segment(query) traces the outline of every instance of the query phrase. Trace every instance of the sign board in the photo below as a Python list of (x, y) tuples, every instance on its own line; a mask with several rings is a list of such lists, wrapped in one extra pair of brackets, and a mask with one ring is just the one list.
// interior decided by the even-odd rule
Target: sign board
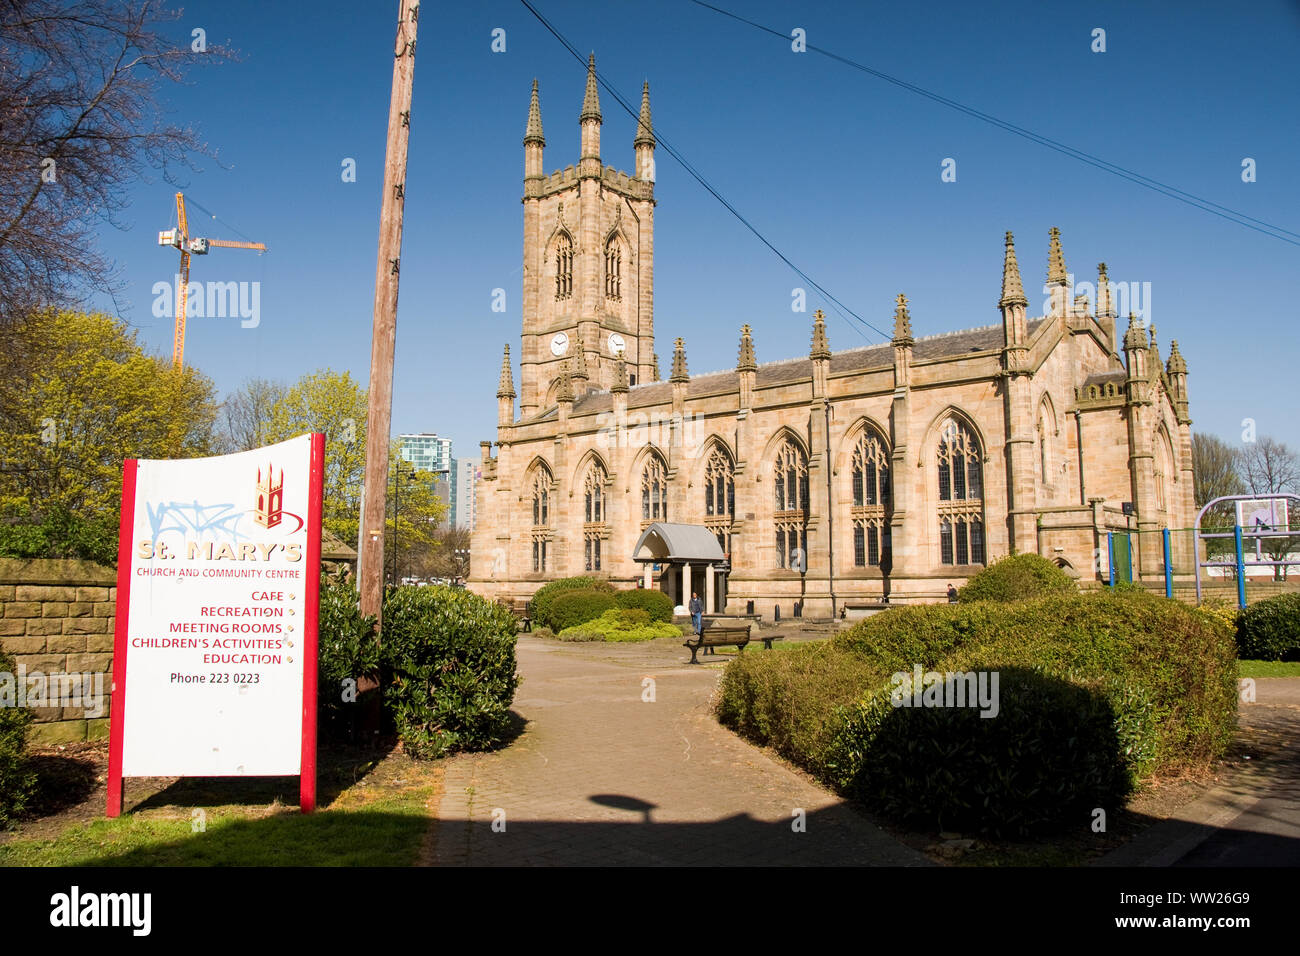
[(121, 779), (132, 776), (301, 776), (303, 812), (313, 810), (315, 791), (317, 628), (319, 589), (324, 436), (316, 433), (237, 455), (183, 460), (128, 460), (124, 465), (111, 711), (108, 814), (118, 816), (122, 806)]
[(1284, 533), (1288, 531), (1288, 501), (1285, 497), (1237, 500), (1237, 524), (1246, 532), (1254, 531), (1258, 532), (1273, 531)]

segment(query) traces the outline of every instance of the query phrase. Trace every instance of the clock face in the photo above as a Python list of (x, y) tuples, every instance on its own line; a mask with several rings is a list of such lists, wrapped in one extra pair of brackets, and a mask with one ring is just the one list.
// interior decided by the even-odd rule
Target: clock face
[(608, 338), (608, 344), (610, 352), (616, 356), (624, 352), (626, 345), (624, 338), (618, 333), (611, 333)]
[(558, 332), (551, 341), (550, 347), (553, 354), (558, 357), (563, 355), (568, 351), (569, 340), (567, 334), (563, 332)]

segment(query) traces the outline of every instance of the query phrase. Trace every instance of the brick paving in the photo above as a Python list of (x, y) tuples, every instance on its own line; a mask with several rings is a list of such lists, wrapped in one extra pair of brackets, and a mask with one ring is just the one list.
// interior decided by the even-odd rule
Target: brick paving
[[(517, 650), (522, 681), (513, 708), (528, 722), (522, 734), (503, 750), (455, 757), (447, 762), (444, 791), (428, 857), (438, 865), (927, 865), (925, 857), (900, 843), (816, 783), (717, 725), (709, 705), (723, 664), (686, 665), (690, 653), (672, 639), (631, 645), (568, 644), (522, 635)], [(654, 702), (643, 701), (645, 678), (653, 678)], [(802, 811), (803, 832), (795, 832), (796, 810)]]

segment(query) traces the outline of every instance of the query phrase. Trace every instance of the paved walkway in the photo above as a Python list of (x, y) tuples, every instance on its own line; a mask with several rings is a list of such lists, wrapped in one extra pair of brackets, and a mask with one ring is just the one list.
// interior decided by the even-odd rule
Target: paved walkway
[[(444, 793), (429, 855), (435, 865), (927, 865), (924, 856), (898, 842), (820, 786), (719, 726), (709, 708), (722, 664), (690, 666), (680, 642), (663, 640), (644, 644), (564, 644), (523, 635), (517, 647), (522, 679), (514, 709), (527, 720), (527, 729), (510, 746), (493, 753), (455, 756), (447, 764)], [(642, 700), (652, 686), (653, 702)]]

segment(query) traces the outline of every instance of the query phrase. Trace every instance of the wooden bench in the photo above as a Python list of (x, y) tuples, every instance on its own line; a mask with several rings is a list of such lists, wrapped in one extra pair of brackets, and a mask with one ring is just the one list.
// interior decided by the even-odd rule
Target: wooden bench
[(531, 632), (531, 602), (520, 600), (509, 602), (504, 599), (499, 599), (498, 603), (509, 610), (516, 618), (517, 626), (522, 625), (522, 631), (526, 633)]
[(753, 640), (762, 641), (766, 650), (772, 650), (772, 641), (781, 639), (784, 635), (776, 633), (752, 637), (752, 625), (726, 625), (710, 624), (703, 629), (703, 633), (685, 641), (683, 646), (691, 650), (692, 656), (690, 663), (694, 664), (698, 663), (697, 654), (702, 649), (709, 653), (719, 646), (736, 646), (739, 653), (743, 654), (745, 646)]

